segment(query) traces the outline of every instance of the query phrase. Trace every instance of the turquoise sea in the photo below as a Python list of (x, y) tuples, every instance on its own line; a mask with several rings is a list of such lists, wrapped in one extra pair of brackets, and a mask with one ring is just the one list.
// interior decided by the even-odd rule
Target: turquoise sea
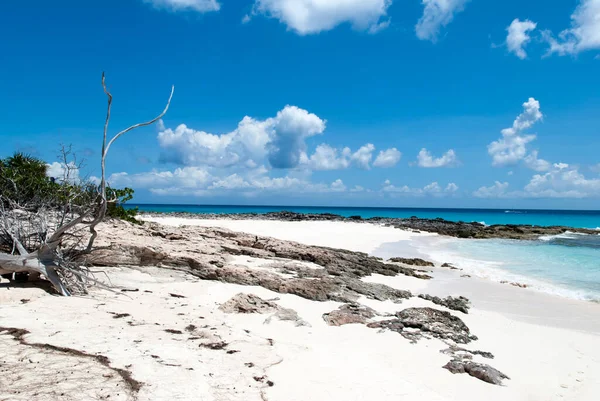
[(331, 213), (346, 216), (407, 218), (413, 216), (424, 218), (441, 218), (453, 221), (478, 222), (490, 225), (497, 224), (519, 224), (549, 226), (557, 225), (583, 228), (598, 229), (598, 234), (586, 235), (567, 233), (561, 235), (544, 237), (535, 241), (489, 240), (466, 240), (441, 237), (433, 242), (414, 243), (419, 252), (439, 261), (453, 262), (470, 274), (498, 281), (514, 281), (528, 285), (534, 289), (565, 297), (595, 301), (600, 301), (600, 211), (531, 210), (481, 209), (428, 209), (406, 208), (306, 207), (272, 206), (243, 206), (131, 205), (139, 207), (140, 211), (167, 212), (185, 212), (202, 214), (253, 213), (264, 213), (276, 211), (291, 211), (301, 213)]

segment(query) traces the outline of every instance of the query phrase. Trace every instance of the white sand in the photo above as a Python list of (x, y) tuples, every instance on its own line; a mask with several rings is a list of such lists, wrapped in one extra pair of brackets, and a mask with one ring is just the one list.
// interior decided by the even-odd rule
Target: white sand
[(313, 221), (291, 222), (252, 220), (211, 220), (171, 217), (140, 216), (144, 220), (172, 226), (187, 226), (219, 227), (241, 232), (264, 236), (269, 236), (284, 240), (299, 242), (304, 244), (351, 250), (360, 252), (371, 253), (384, 243), (403, 241), (408, 241), (415, 236), (431, 236), (436, 234), (422, 233), (420, 234), (388, 227), (369, 224), (346, 222)]
[[(492, 352), (497, 358), (491, 361), (475, 356), (476, 361), (488, 363), (511, 377), (503, 386), (493, 386), (466, 375), (454, 375), (441, 368), (451, 357), (438, 352), (448, 346), (438, 340), (424, 340), (414, 345), (397, 333), (376, 331), (361, 325), (328, 327), (321, 315), (336, 309), (340, 304), (312, 302), (292, 295), (277, 294), (260, 287), (248, 287), (197, 280), (179, 273), (151, 268), (141, 270), (109, 269), (114, 284), (141, 289), (119, 297), (100, 290), (93, 298), (71, 299), (48, 296), (38, 290), (0, 288), (0, 326), (25, 328), (33, 332), (25, 338), (30, 342), (44, 342), (108, 356), (113, 367), (130, 368), (135, 379), (145, 383), (139, 395), (139, 400), (241, 400), (298, 401), (497, 400), (533, 401), (562, 400), (597, 400), (600, 393), (600, 337), (597, 329), (600, 324), (600, 306), (552, 298), (554, 303), (534, 292), (500, 285), (473, 291), (474, 308), (468, 316), (452, 311), (463, 320), (480, 339), (465, 348)], [(408, 240), (415, 234), (366, 224), (319, 222), (290, 223), (249, 221), (212, 221), (190, 220), (190, 224), (217, 226), (306, 243), (371, 252), (384, 242)], [(277, 299), (281, 306), (294, 309), (311, 327), (296, 327), (293, 323), (274, 320), (266, 325), (267, 316), (225, 314), (217, 308), (220, 304), (240, 292), (256, 294), (264, 299)], [(373, 276), (365, 279), (420, 293), (432, 290), (443, 292), (445, 286), (402, 276), (394, 277)], [(536, 318), (518, 317), (493, 305), (518, 302), (513, 295), (531, 293), (527, 301), (538, 306), (527, 311)], [(400, 305), (363, 299), (363, 303), (381, 312), (394, 312), (412, 306), (433, 306), (429, 301), (413, 298)], [(37, 383), (22, 374), (14, 383), (0, 382), (0, 399), (57, 399), (47, 395), (36, 398), (17, 397), (8, 393), (9, 387)], [(0, 336), (0, 361), (19, 359), (7, 351), (16, 345), (6, 336)], [(237, 257), (234, 262), (257, 270), (272, 262), (255, 258)], [(199, 344), (225, 340), (229, 345), (226, 350), (241, 351), (230, 355), (226, 351), (201, 348)], [(557, 313), (565, 314), (562, 326), (549, 321), (557, 314), (536, 312), (564, 304)], [(578, 321), (567, 316), (597, 317), (593, 322), (565, 329)], [(480, 280), (461, 279), (465, 288), (480, 287)], [(67, 356), (53, 355), (57, 363), (66, 363)], [(198, 327), (193, 334), (184, 330), (190, 323)], [(114, 320), (112, 312), (132, 315)], [(166, 333), (165, 329), (182, 330), (183, 335)], [(449, 292), (461, 291), (457, 284), (448, 287)], [(444, 282), (444, 270), (433, 274)], [(183, 221), (171, 219), (163, 222), (179, 225)], [(187, 298), (172, 298), (169, 293), (181, 294)], [(483, 308), (477, 307), (487, 299), (493, 300)], [(268, 377), (259, 383), (253, 377)], [(270, 380), (275, 384), (270, 388), (265, 381)], [(17, 348), (23, 355), (28, 349)], [(23, 298), (32, 300), (22, 305)]]

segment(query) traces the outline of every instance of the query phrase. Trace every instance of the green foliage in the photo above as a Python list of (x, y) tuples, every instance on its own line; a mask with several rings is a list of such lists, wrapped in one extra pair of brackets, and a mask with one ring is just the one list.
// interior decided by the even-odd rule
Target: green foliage
[(140, 224), (142, 223), (135, 218), (138, 212), (138, 207), (127, 209), (123, 206), (129, 200), (133, 199), (134, 190), (127, 187), (123, 189), (115, 189), (107, 186), (107, 216), (127, 221), (136, 224)]
[(49, 194), (55, 194), (58, 189), (59, 185), (46, 176), (47, 166), (45, 162), (34, 157), (20, 153), (17, 153), (5, 159), (0, 159), (0, 194), (4, 200), (9, 200), (19, 205), (23, 205), (30, 203), (38, 202), (43, 198), (47, 198)]
[[(87, 208), (99, 201), (99, 191), (98, 186), (88, 181), (83, 181), (67, 179), (47, 177), (47, 165), (44, 161), (31, 156), (16, 152), (14, 155), (0, 160), (0, 201), (5, 208), (10, 208), (14, 205), (34, 211), (41, 207), (68, 210), (79, 207)], [(130, 188), (119, 189), (107, 187), (107, 216), (120, 219), (139, 224), (135, 218), (138, 208), (126, 209), (123, 204), (133, 199), (134, 190)]]

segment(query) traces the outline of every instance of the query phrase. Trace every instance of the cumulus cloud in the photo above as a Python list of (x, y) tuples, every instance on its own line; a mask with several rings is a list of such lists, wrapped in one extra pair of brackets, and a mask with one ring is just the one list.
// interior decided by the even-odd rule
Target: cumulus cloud
[(262, 14), (278, 20), (290, 29), (301, 35), (313, 34), (332, 29), (341, 24), (348, 23), (358, 30), (367, 30), (373, 33), (385, 28), (390, 23), (386, 19), (388, 7), (392, 4), (392, 0), (270, 0), (255, 0), (253, 14)]
[(538, 158), (538, 150), (532, 151), (529, 155), (525, 157), (524, 161), (526, 166), (531, 169), (539, 172), (543, 172), (548, 171), (551, 167), (551, 163), (545, 160)]
[[(502, 166), (513, 165), (524, 159), (527, 154), (527, 145), (536, 139), (536, 135), (523, 135), (523, 131), (527, 130), (543, 118), (540, 108), (540, 102), (533, 98), (529, 98), (529, 100), (523, 104), (524, 111), (515, 120), (512, 127), (501, 130), (502, 137), (497, 141), (491, 143), (488, 147), (488, 153), (493, 157), (493, 166)], [(535, 155), (537, 159), (537, 152)]]
[(524, 48), (531, 40), (529, 33), (536, 29), (537, 24), (529, 20), (521, 21), (519, 19), (515, 19), (507, 29), (508, 33), (506, 43), (508, 50), (521, 59), (526, 59), (527, 54)]
[(237, 129), (229, 133), (221, 135), (216, 135), (201, 131), (194, 130), (182, 124), (174, 130), (167, 129), (158, 133), (158, 140), (162, 150), (161, 161), (187, 166), (197, 166), (228, 167), (245, 163), (250, 166), (254, 165), (266, 157), (273, 168), (293, 168), (299, 166), (301, 155), (307, 150), (305, 141), (308, 137), (324, 133), (326, 122), (315, 115), (295, 106), (286, 106), (283, 110), (279, 111), (276, 116), (262, 121), (247, 116), (239, 123)]
[(220, 3), (216, 0), (143, 0), (144, 2), (152, 5), (157, 8), (166, 9), (172, 11), (194, 11), (202, 13), (220, 10)]
[(470, 0), (422, 0), (424, 7), (424, 11), (423, 15), (418, 22), (415, 29), (418, 38), (422, 40), (436, 41), (439, 35), (441, 28), (447, 26), (453, 19), (456, 14), (464, 10), (465, 5)]
[(354, 164), (360, 168), (365, 169), (370, 169), (370, 165), (375, 147), (373, 144), (368, 144), (363, 146), (358, 150), (351, 156), (351, 160)]
[(350, 163), (351, 149), (346, 147), (341, 151), (326, 144), (320, 144), (316, 149), (314, 153), (307, 162), (310, 168), (314, 170), (337, 170), (349, 168)]
[(80, 179), (79, 171), (79, 167), (72, 162), (66, 164), (64, 163), (54, 162), (47, 165), (46, 176), (54, 179), (59, 182), (77, 183)]
[(550, 46), (547, 54), (574, 55), (587, 50), (600, 49), (600, 0), (581, 0), (571, 17), (571, 28), (563, 30), (556, 38), (550, 31), (544, 31), (543, 36)]
[(435, 158), (427, 149), (423, 148), (419, 153), (417, 159), (417, 163), (419, 167), (429, 168), (452, 167), (458, 165), (458, 160), (455, 152), (452, 150), (447, 151), (444, 155), (439, 158)]
[(204, 193), (206, 186), (214, 180), (210, 173), (205, 169), (197, 167), (187, 167), (183, 168), (179, 168), (173, 171), (159, 171), (155, 170), (148, 172), (133, 174), (129, 174), (124, 172), (112, 174), (106, 181), (111, 185), (117, 187), (125, 187), (142, 188), (147, 189), (158, 195), (198, 195)]
[[(303, 154), (300, 159), (302, 164), (313, 170), (321, 171), (326, 170), (339, 170), (348, 168), (352, 166), (367, 170), (371, 168), (371, 163), (375, 149), (374, 144), (366, 144), (354, 152), (348, 147), (341, 149), (334, 148), (326, 144), (320, 144), (316, 149), (314, 153), (309, 157)], [(386, 155), (391, 152), (388, 158), (396, 157), (390, 149), (379, 153)], [(391, 160), (384, 160), (382, 158), (378, 164), (372, 164), (376, 167), (381, 167), (384, 161), (390, 164)]]
[(559, 163), (553, 165), (550, 171), (544, 174), (535, 174), (525, 188), (525, 194), (527, 197), (544, 198), (577, 198), (600, 197), (600, 179), (590, 179), (585, 177), (576, 167), (563, 163)]
[(191, 196), (200, 197), (236, 194), (247, 196), (266, 192), (291, 193), (322, 193), (345, 192), (349, 190), (340, 178), (330, 184), (322, 183), (313, 183), (307, 179), (288, 175), (281, 177), (272, 177), (268, 175), (268, 170), (262, 166), (254, 169), (246, 170), (231, 174), (219, 169), (209, 172), (210, 168), (190, 167), (178, 168), (173, 171), (160, 171), (154, 170), (142, 173), (130, 174), (124, 172), (113, 174), (107, 180), (110, 184), (118, 187), (127, 186), (139, 189), (145, 189), (155, 195), (162, 196)]
[(431, 196), (440, 197), (452, 195), (458, 191), (459, 187), (454, 183), (450, 183), (444, 188), (441, 187), (438, 182), (433, 182), (422, 188), (413, 188), (405, 185), (399, 187), (392, 184), (390, 180), (386, 180), (382, 189), (383, 192), (392, 194), (418, 196)]
[(489, 187), (482, 187), (473, 193), (474, 196), (480, 198), (499, 198), (507, 196), (507, 190), (509, 186), (508, 182), (501, 183), (503, 182), (496, 181), (495, 184)]
[(298, 166), (301, 154), (306, 152), (305, 138), (324, 133), (326, 123), (317, 116), (295, 106), (286, 106), (282, 111), (278, 112), (277, 116), (269, 122), (272, 124), (271, 133), (271, 140), (267, 145), (269, 161), (274, 168), (292, 168)]
[(401, 159), (402, 153), (395, 148), (391, 148), (380, 152), (375, 160), (373, 164), (374, 167), (385, 168), (390, 168), (396, 166)]
[(588, 178), (580, 172), (578, 168), (565, 163), (556, 163), (549, 167), (549, 171), (543, 174), (535, 174), (530, 180), (526, 186), (521, 190), (509, 192), (508, 189), (509, 184), (497, 182), (492, 186), (488, 187), (482, 187), (474, 192), (474, 196), (481, 198), (532, 198), (536, 199), (541, 198), (600, 198), (600, 178)]

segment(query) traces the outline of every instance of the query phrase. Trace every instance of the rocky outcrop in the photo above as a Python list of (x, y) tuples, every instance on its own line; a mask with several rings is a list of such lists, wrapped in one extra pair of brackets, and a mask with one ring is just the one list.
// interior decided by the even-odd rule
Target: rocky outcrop
[(462, 374), (466, 373), (485, 382), (496, 385), (502, 385), (503, 379), (510, 379), (508, 376), (494, 368), (486, 364), (475, 363), (475, 362), (456, 359), (447, 363), (443, 368), (448, 370), (454, 374)]
[[(208, 219), (270, 220), (291, 221), (347, 221), (384, 224), (396, 228), (428, 232), (459, 238), (477, 238), (534, 239), (544, 235), (558, 235), (568, 231), (594, 235), (598, 233), (593, 230), (561, 226), (553, 226), (549, 227), (543, 226), (515, 225), (495, 225), (489, 226), (476, 222), (454, 222), (439, 218), (433, 219), (423, 219), (415, 217), (407, 218), (394, 218), (376, 217), (365, 219), (359, 218), (359, 216), (345, 217), (333, 214), (302, 214), (284, 211), (261, 214), (252, 213), (244, 214), (202, 214), (201, 218)], [(191, 218), (198, 218), (197, 214), (183, 213), (173, 213), (169, 215)]]
[(377, 315), (377, 313), (372, 309), (355, 303), (343, 305), (338, 309), (329, 313), (324, 314), (323, 318), (328, 325), (333, 326), (340, 326), (350, 324), (364, 324)]
[(457, 297), (453, 297), (449, 296), (445, 298), (442, 298), (425, 294), (420, 294), (419, 297), (420, 298), (430, 301), (437, 305), (443, 306), (453, 310), (459, 311), (467, 314), (470, 307), (470, 301), (466, 298), (461, 296)]
[(390, 262), (406, 264), (407, 265), (423, 267), (433, 267), (436, 265), (432, 262), (428, 261), (418, 258), (402, 258), (396, 257), (390, 259)]
[(244, 314), (257, 313), (262, 314), (275, 312), (281, 308), (274, 302), (264, 300), (256, 295), (240, 293), (221, 305), (219, 309), (226, 313), (240, 313)]
[(298, 316), (297, 312), (291, 309), (284, 308), (273, 302), (265, 300), (253, 294), (244, 294), (242, 293), (235, 296), (220, 306), (219, 309), (226, 313), (238, 313), (249, 314), (253, 313), (262, 314), (273, 314), (264, 323), (270, 323), (273, 318), (284, 321), (292, 321), (298, 326), (308, 326), (310, 325)]
[[(158, 266), (183, 271), (202, 279), (252, 286), (261, 286), (276, 292), (296, 295), (315, 301), (336, 301), (346, 303), (354, 302), (361, 296), (377, 300), (399, 302), (412, 296), (410, 292), (395, 289), (385, 285), (364, 282), (360, 278), (375, 274), (391, 276), (402, 274), (421, 279), (431, 278), (409, 267), (388, 263), (362, 253), (305, 245), (276, 239), (235, 232), (218, 228), (191, 227), (173, 228), (152, 224), (122, 227), (119, 223), (101, 226), (102, 233), (98, 248), (86, 257), (86, 261), (96, 266)], [(283, 259), (290, 261), (310, 262), (320, 268), (287, 265), (283, 270), (291, 274), (283, 276), (281, 264), (274, 263), (262, 269), (253, 269), (231, 263), (231, 255), (242, 255), (277, 262)], [(180, 238), (187, 238), (183, 247)]]
[[(397, 313), (395, 319), (381, 321), (368, 324), (368, 327), (386, 329), (398, 332), (412, 341), (416, 341), (424, 337), (433, 337), (445, 340), (451, 340), (457, 343), (466, 344), (478, 338), (471, 334), (469, 329), (461, 319), (447, 312), (429, 308), (409, 308)], [(406, 330), (408, 328), (417, 330)]]

